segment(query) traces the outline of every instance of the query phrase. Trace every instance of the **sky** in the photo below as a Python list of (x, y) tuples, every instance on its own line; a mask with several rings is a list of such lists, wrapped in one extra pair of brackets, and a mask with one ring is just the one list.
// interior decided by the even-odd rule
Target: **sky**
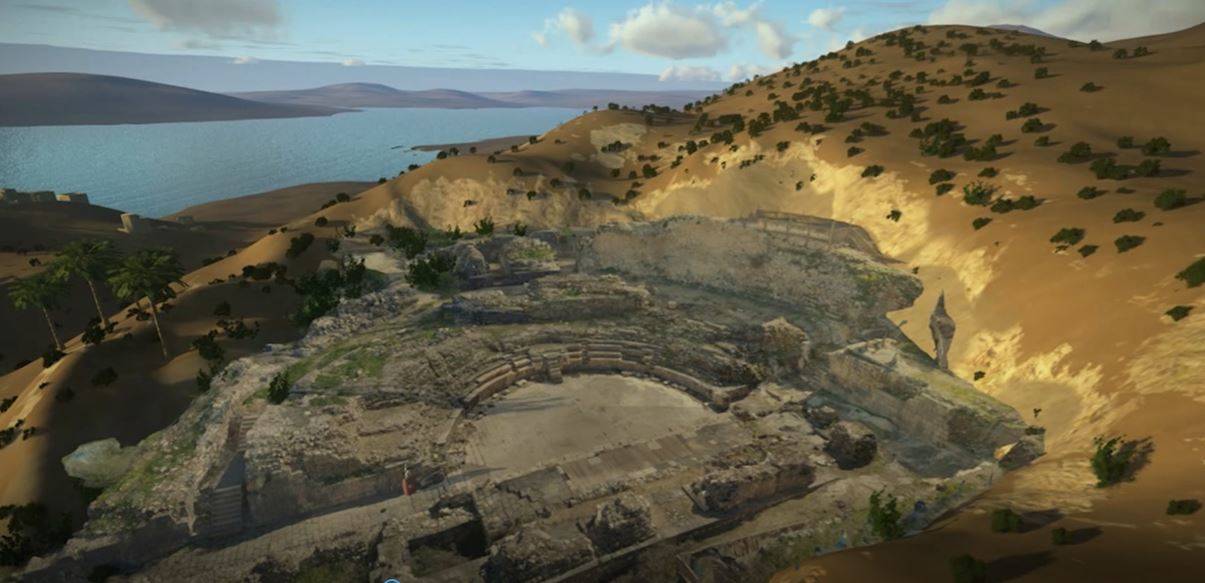
[(1111, 40), (1177, 30), (1205, 21), (1205, 0), (1011, 0), (854, 0), (842, 2), (815, 0), (709, 1), (619, 0), (562, 2), (542, 0), (97, 0), (0, 0), (0, 41), (163, 54), (218, 56), (248, 67), (265, 60), (316, 61), (350, 66), (375, 65), (644, 73), (669, 81), (734, 81), (817, 56), (851, 41), (912, 24), (1022, 24), (1067, 38)]

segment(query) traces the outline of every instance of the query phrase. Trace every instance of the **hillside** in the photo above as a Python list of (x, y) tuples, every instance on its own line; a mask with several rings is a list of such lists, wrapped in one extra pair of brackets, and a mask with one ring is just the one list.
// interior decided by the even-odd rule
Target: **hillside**
[(359, 108), (428, 108), (461, 109), (522, 107), (558, 107), (580, 109), (588, 109), (594, 106), (604, 107), (609, 103), (637, 107), (651, 103), (672, 107), (678, 107), (710, 94), (702, 91), (631, 91), (576, 89), (540, 91), (490, 92), (475, 93), (446, 89), (403, 91), (386, 85), (367, 83), (346, 83), (308, 89), (236, 93), (231, 95), (244, 99), (280, 104)]
[[(550, 229), (687, 213), (734, 218), (759, 210), (814, 214), (865, 227), (882, 250), (924, 281), (924, 293), (914, 306), (890, 315), (916, 344), (931, 347), (928, 317), (940, 293), (957, 326), (950, 357), (951, 370), (1046, 428), (1047, 455), (995, 485), (986, 496), (926, 533), (870, 548), (807, 559), (813, 550), (769, 549), (799, 568), (778, 574), (777, 580), (941, 580), (949, 577), (948, 558), (967, 552), (988, 562), (993, 579), (1126, 580), (1201, 561), (1200, 516), (1166, 517), (1168, 499), (1205, 498), (1200, 476), (1205, 364), (1205, 290), (1197, 281), (1205, 246), (1199, 103), (1205, 102), (1205, 27), (1097, 47), (1013, 31), (935, 25), (891, 32), (728, 90), (683, 112), (604, 110), (577, 117), (526, 145), (448, 156), (379, 185), (346, 202), (294, 219), (288, 236), (271, 235), (187, 277), (192, 285), (176, 302), (199, 312), (233, 284), (205, 284), (256, 262), (287, 261), (290, 275), (311, 268), (328, 255), (317, 242), (307, 256), (290, 260), (283, 254), (297, 231), (330, 239), (332, 226), (355, 225), (362, 240), (385, 224), (467, 229), (488, 216), (504, 229), (517, 223)], [(1098, 489), (1088, 463), (1094, 437), (1120, 434), (1153, 440), (1155, 451), (1140, 464), (1133, 481)], [(115, 349), (107, 344), (73, 353), (70, 367), (41, 373), (36, 363), (3, 378), (4, 392), (31, 392), (38, 381), (57, 387), (79, 382)], [(992, 534), (987, 512), (1005, 506), (1027, 513), (1036, 525), (1022, 534)], [(195, 351), (176, 356), (173, 380), (137, 371), (141, 383), (185, 383), (199, 364)], [(44, 436), (6, 448), (44, 461), (43, 480), (54, 474), (51, 453), (29, 449), (48, 439)], [(256, 313), (265, 323), (288, 314), (296, 298), (282, 289), (287, 300)], [(1051, 547), (1050, 529), (1059, 526), (1077, 534), (1079, 544)], [(181, 326), (172, 333), (183, 339), (202, 335), (206, 326)], [(142, 342), (140, 350), (154, 357), (157, 346)], [(51, 436), (64, 425), (53, 419), (47, 426)], [(145, 323), (126, 322), (144, 335)], [(827, 551), (838, 541), (817, 541)]]
[(127, 78), (73, 73), (31, 73), (0, 76), (0, 126), (84, 125), (133, 124), (325, 116), (333, 115), (346, 110), (319, 106), (268, 104), (218, 94)]

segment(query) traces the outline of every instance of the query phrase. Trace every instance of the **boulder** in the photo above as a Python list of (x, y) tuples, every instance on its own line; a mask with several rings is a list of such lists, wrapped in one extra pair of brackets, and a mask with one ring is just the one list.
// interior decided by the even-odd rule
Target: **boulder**
[(475, 245), (465, 242), (461, 242), (452, 247), (451, 254), (454, 260), (453, 274), (463, 280), (468, 280), (472, 277), (482, 275), (488, 272), (488, 264), (483, 254)]
[(801, 329), (781, 317), (761, 324), (761, 351), (768, 364), (775, 368), (795, 372), (802, 370), (807, 364), (810, 345), (807, 334)]
[(805, 409), (805, 418), (815, 427), (821, 429), (827, 428), (839, 420), (837, 411), (831, 407), (826, 405), (819, 406), (810, 406)]
[(63, 466), (69, 476), (82, 480), (85, 486), (91, 488), (104, 488), (116, 483), (129, 469), (137, 452), (135, 447), (122, 448), (115, 437), (83, 444), (62, 459)]
[(586, 525), (586, 534), (600, 554), (608, 554), (651, 538), (654, 534), (649, 503), (643, 498), (633, 493), (624, 493), (606, 503), (598, 505), (595, 514)]
[(1014, 470), (1030, 463), (1045, 453), (1043, 434), (1028, 434), (1015, 443), (1001, 447), (996, 453), (996, 458), (1000, 466), (1006, 470)]
[(515, 533), (500, 540), (491, 547), (489, 555), (481, 570), (481, 575), (486, 582), (538, 581), (558, 575), (590, 561), (593, 557), (590, 541), (578, 531), (558, 533), (556, 537), (535, 526), (527, 525)]
[(826, 452), (836, 460), (839, 468), (846, 470), (855, 469), (869, 464), (874, 458), (877, 452), (877, 441), (875, 435), (868, 429), (859, 423), (848, 421), (840, 421), (833, 426), (829, 433)]

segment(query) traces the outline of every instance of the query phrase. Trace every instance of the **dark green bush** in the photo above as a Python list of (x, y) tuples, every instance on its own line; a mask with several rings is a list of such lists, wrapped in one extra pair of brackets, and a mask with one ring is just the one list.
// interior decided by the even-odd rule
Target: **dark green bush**
[(1035, 70), (1035, 79), (1041, 79), (1048, 78), (1050, 75), (1049, 71), (1047, 67), (1040, 67)]
[(1134, 147), (1134, 138), (1131, 136), (1124, 136), (1117, 139), (1117, 146), (1122, 149), (1128, 149)]
[(1070, 543), (1070, 535), (1066, 528), (1059, 527), (1053, 529), (1051, 532), (1051, 536), (1052, 544), (1057, 545), (1064, 545)]
[(991, 515), (991, 531), (998, 533), (1004, 533), (1017, 532), (1021, 524), (1021, 516), (1011, 509), (1007, 508), (1000, 508), (993, 511)]
[(983, 169), (978, 173), (978, 177), (984, 177), (989, 178), (997, 176), (998, 172), (997, 168), (991, 167), (987, 167)]
[(1142, 177), (1150, 177), (1157, 176), (1161, 169), (1161, 163), (1159, 160), (1151, 159), (1144, 159), (1140, 164), (1133, 169), (1133, 174)]
[(433, 254), (415, 260), (410, 263), (406, 277), (406, 281), (415, 287), (427, 291), (431, 291), (448, 287), (451, 282), (450, 272), (454, 266), (454, 260), (441, 254)]
[(869, 509), (868, 518), (872, 532), (882, 540), (890, 540), (902, 537), (904, 533), (904, 529), (901, 523), (902, 514), (898, 507), (898, 502), (895, 496), (887, 494), (880, 490), (872, 493), (869, 499)]
[(1047, 147), (1051, 144), (1049, 136), (1044, 135), (1039, 137), (1035, 140), (1034, 145), (1040, 147)]
[(100, 344), (103, 340), (106, 334), (105, 329), (101, 327), (100, 322), (98, 318), (93, 318), (87, 325), (80, 339), (86, 344), (90, 346)]
[(409, 227), (396, 227), (386, 224), (385, 227), (390, 246), (402, 252), (406, 258), (412, 259), (425, 250), (428, 243), (428, 236), (425, 232)]
[(326, 227), (329, 222), (326, 217), (319, 217), (314, 221), (315, 226), (322, 227)]
[(1129, 176), (1129, 169), (1116, 163), (1112, 158), (1099, 158), (1091, 164), (1090, 169), (1094, 174), (1097, 179), (1105, 179), (1122, 180)]
[(1119, 483), (1125, 478), (1136, 452), (1133, 442), (1125, 441), (1122, 436), (1116, 436), (1108, 439), (1099, 436), (1093, 440), (1095, 450), (1090, 460), (1090, 465), (1097, 479), (1097, 487), (1105, 487)]
[(930, 185), (948, 181), (954, 178), (956, 174), (951, 171), (943, 169), (937, 169), (930, 174), (929, 181)]
[(315, 319), (324, 315), (337, 306), (341, 298), (358, 298), (363, 292), (367, 270), (362, 259), (358, 262), (346, 256), (341, 262), (338, 269), (330, 269), (317, 273), (305, 274), (293, 283), (294, 290), (301, 296), (301, 304), (292, 319), (298, 326), (305, 326)]
[(954, 583), (982, 583), (986, 581), (986, 564), (981, 560), (976, 559), (967, 553), (950, 559), (949, 563)]
[(1062, 228), (1049, 240), (1053, 243), (1062, 244), (1070, 246), (1079, 243), (1083, 238), (1085, 234), (1084, 229), (1078, 228)]
[(1195, 261), (1186, 268), (1176, 274), (1175, 278), (1185, 281), (1189, 288), (1194, 288), (1199, 286), (1205, 282), (1205, 256)]
[(1098, 245), (1085, 245), (1078, 249), (1078, 251), (1081, 256), (1086, 258), (1094, 253), (1098, 250)]
[(1196, 499), (1184, 499), (1180, 500), (1170, 500), (1165, 514), (1172, 515), (1190, 515), (1196, 512), (1202, 507), (1202, 503)]
[(871, 165), (864, 169), (861, 175), (863, 177), (876, 177), (884, 171), (884, 167), (880, 165)]
[(855, 146), (852, 146), (847, 149), (847, 156), (852, 157), (864, 151), (863, 149)]
[(1166, 189), (1154, 198), (1154, 205), (1161, 210), (1168, 211), (1185, 206), (1187, 202), (1186, 190), (1174, 189)]
[(1087, 82), (1081, 86), (1080, 91), (1085, 92), (1094, 92), (1098, 91), (1102, 88), (1092, 82)]
[(1132, 222), (1136, 222), (1145, 217), (1145, 212), (1127, 208), (1121, 210), (1116, 213), (1113, 219), (1113, 223)]
[(91, 384), (94, 386), (108, 386), (117, 380), (119, 374), (111, 367), (107, 367), (95, 373), (91, 379)]
[(1088, 200), (1096, 198), (1103, 195), (1105, 191), (1099, 189), (1091, 186), (1087, 186), (1080, 189), (1077, 193), (1077, 197), (1081, 199)]
[(1070, 149), (1059, 156), (1058, 162), (1065, 163), (1072, 163), (1082, 161), (1088, 158), (1093, 154), (1090, 145), (1085, 142), (1077, 142), (1070, 147)]
[(1041, 131), (1044, 127), (1043, 123), (1040, 119), (1035, 117), (1026, 120), (1021, 127), (1021, 131), (1024, 133), (1033, 133)]
[(288, 372), (280, 372), (273, 377), (270, 382), (267, 393), (267, 398), (269, 402), (276, 404), (280, 404), (287, 398), (292, 386), (292, 382), (287, 373)]
[(23, 505), (14, 505), (0, 506), (0, 522), (7, 522), (7, 534), (0, 538), (0, 566), (13, 567), (23, 565), (31, 558), (48, 554), (64, 545), (72, 533), (70, 516), (66, 513), (54, 515), (42, 505), (35, 502)]
[(198, 369), (195, 378), (195, 382), (197, 387), (200, 392), (206, 392), (211, 388), (213, 376), (213, 372), (207, 372), (203, 369)]
[(964, 202), (970, 205), (985, 206), (989, 205), (993, 196), (996, 191), (996, 187), (980, 181), (976, 181), (963, 187), (964, 197)]
[(1153, 156), (1165, 155), (1169, 153), (1171, 149), (1170, 143), (1166, 138), (1158, 137), (1150, 140), (1142, 146), (1142, 152), (1144, 155)]
[(991, 222), (993, 218), (987, 217), (981, 217), (973, 220), (972, 225), (975, 230), (979, 230)]
[(1125, 235), (1116, 239), (1115, 242), (1116, 247), (1119, 253), (1123, 253), (1143, 244), (1146, 237), (1133, 235)]
[(199, 355), (206, 360), (214, 363), (221, 362), (225, 356), (225, 351), (216, 341), (216, 333), (211, 331), (205, 335), (199, 337), (192, 342), (192, 347), (198, 350)]
[(493, 234), (495, 227), (492, 217), (487, 216), (474, 223), (474, 229), (476, 233), (483, 236), (487, 236)]
[(1178, 321), (1188, 316), (1192, 309), (1192, 306), (1178, 305), (1164, 312), (1168, 316), (1174, 321)]
[(304, 233), (296, 237), (290, 238), (290, 245), (285, 255), (289, 258), (296, 258), (303, 254), (311, 245), (316, 237), (309, 233)]
[(952, 183), (942, 183), (937, 185), (936, 184), (935, 192), (937, 196), (941, 196), (947, 193), (953, 189), (955, 185)]

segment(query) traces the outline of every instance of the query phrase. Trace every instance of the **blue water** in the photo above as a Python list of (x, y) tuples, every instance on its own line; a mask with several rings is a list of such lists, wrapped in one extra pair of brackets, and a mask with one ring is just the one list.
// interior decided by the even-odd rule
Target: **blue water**
[(460, 110), (418, 109), (372, 109), (327, 117), (138, 125), (0, 128), (0, 186), (25, 190), (86, 191), (93, 203), (157, 218), (196, 204), (311, 182), (349, 180), (370, 180), (394, 176), (409, 165), (428, 162), (435, 153), (409, 151), (415, 145), (459, 142), (512, 135), (540, 134), (577, 115), (578, 110), (554, 108)]

